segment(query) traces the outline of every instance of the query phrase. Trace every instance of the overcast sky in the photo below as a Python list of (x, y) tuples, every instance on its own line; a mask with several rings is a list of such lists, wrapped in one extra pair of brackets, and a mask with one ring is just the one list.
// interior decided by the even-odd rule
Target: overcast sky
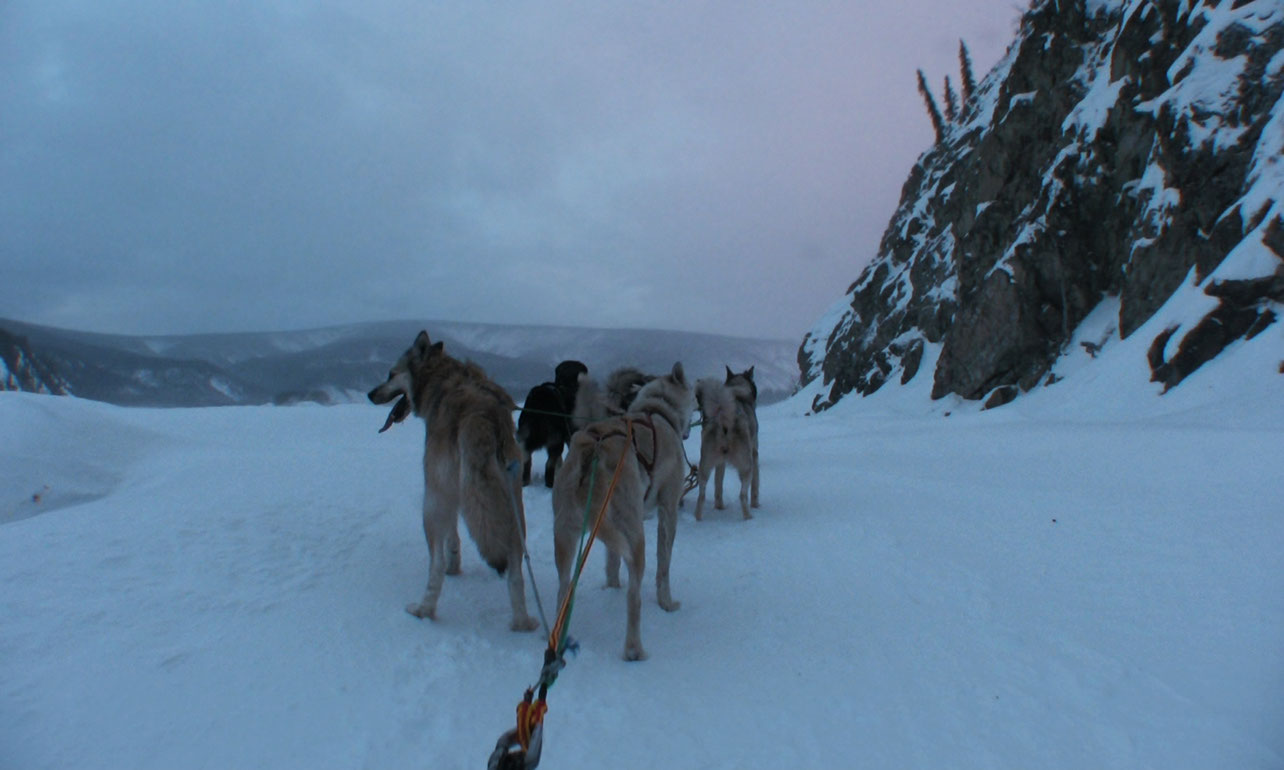
[(915, 69), (923, 68), (939, 97), (946, 74), (957, 80), (958, 39), (967, 41), (979, 80), (1003, 54), (1025, 3), (1017, 0), (912, 0), (799, 2), (475, 2), (471, 0), (3, 0), (0, 4), (0, 317), (91, 331), (141, 334), (284, 330), (375, 320), (418, 319), (685, 330), (797, 339), (839, 297), (873, 256), (912, 163), (932, 142), (932, 128), (915, 87)]

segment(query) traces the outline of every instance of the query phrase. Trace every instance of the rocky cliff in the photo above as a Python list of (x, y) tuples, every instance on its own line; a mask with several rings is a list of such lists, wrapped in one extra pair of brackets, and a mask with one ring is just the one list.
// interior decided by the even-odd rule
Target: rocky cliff
[(1049, 374), (1084, 318), (1106, 300), (1118, 307), (1115, 335), (1127, 339), (1170, 302), (1174, 308), (1148, 348), (1151, 378), (1169, 389), (1236, 340), (1256, 335), (1276, 320), (1284, 292), (1284, 4), (1276, 0), (1037, 0), (1024, 15), (1015, 41), (912, 170), (875, 258), (837, 304), (805, 337), (798, 355), (802, 379), (813, 394), (813, 409), (823, 409), (849, 393), (870, 394), (886, 384), (932, 376), (932, 398), (952, 394), (997, 405), (1056, 379)]

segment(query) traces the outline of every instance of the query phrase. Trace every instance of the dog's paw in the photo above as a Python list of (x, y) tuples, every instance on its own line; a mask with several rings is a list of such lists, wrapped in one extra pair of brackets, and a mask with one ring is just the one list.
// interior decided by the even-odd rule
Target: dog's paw
[(639, 645), (627, 645), (622, 656), (625, 661), (636, 662), (646, 660), (648, 656), (644, 649)]
[(681, 602), (670, 598), (666, 600), (662, 599), (658, 602), (662, 609), (668, 612), (674, 612), (681, 608)]
[(429, 608), (421, 603), (413, 603), (406, 605), (406, 611), (410, 614), (418, 618), (423, 619), (436, 620), (435, 613), (435, 608)]
[(529, 616), (521, 618), (515, 618), (510, 624), (510, 630), (517, 632), (527, 632), (535, 630), (539, 627), (539, 622), (535, 619)]

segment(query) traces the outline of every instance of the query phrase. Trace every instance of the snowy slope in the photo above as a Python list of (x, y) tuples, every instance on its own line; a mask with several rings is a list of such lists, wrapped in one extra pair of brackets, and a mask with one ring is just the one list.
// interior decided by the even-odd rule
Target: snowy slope
[[(762, 410), (762, 508), (746, 523), (733, 510), (680, 519), (672, 578), (681, 611), (664, 614), (645, 583), (642, 628), (649, 661), (623, 663), (623, 595), (602, 587), (601, 555), (594, 556), (572, 626), (583, 647), (551, 692), (543, 767), (1278, 768), (1284, 763), (1284, 572), (1279, 569), (1283, 376), (1260, 376), (1278, 364), (1279, 325), (1227, 352), (1161, 399), (1156, 385), (1118, 376), (1136, 365), (1136, 337), (1115, 343), (1078, 374), (995, 412), (961, 399), (927, 400), (927, 378), (806, 417), (810, 395)], [(463, 574), (447, 581), (437, 623), (417, 621), (401, 609), (421, 592), (428, 562), (417, 517), (422, 430), (409, 423), (379, 436), (382, 410), (367, 406), (130, 410), (74, 399), (2, 392), (0, 403), (0, 706), (0, 768), (480, 768), (542, 660), (539, 635), (510, 633), (504, 584), (466, 547)], [(525, 495), (534, 568), (546, 603), (555, 590), (549, 493), (536, 484)]]

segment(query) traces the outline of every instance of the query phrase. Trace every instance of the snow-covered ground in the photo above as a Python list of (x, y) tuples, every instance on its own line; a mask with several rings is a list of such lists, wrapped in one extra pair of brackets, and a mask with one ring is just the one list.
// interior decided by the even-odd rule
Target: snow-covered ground
[[(601, 554), (593, 556), (571, 626), (582, 646), (550, 693), (542, 768), (1278, 768), (1284, 765), (1284, 469), (1284, 376), (1278, 373), (1284, 333), (1278, 323), (1160, 398), (1128, 345), (1108, 345), (1090, 366), (1066, 360), (1067, 380), (997, 410), (925, 399), (929, 377), (806, 417), (807, 394), (762, 413), (762, 508), (746, 523), (732, 509), (692, 520), (690, 498), (679, 524), (672, 581), (680, 611), (661, 612), (647, 579), (641, 629), (650, 660), (623, 662), (623, 593), (602, 588)], [(418, 518), (422, 429), (412, 422), (379, 436), (385, 411), (367, 406), (130, 410), (69, 398), (1, 393), (0, 421), (0, 768), (481, 768), (541, 664), (542, 636), (509, 632), (505, 586), (466, 543), (463, 575), (447, 580), (437, 622), (418, 621), (402, 610), (423, 589), (428, 561)], [(549, 493), (535, 485), (525, 493), (534, 568), (546, 604), (555, 591)]]

